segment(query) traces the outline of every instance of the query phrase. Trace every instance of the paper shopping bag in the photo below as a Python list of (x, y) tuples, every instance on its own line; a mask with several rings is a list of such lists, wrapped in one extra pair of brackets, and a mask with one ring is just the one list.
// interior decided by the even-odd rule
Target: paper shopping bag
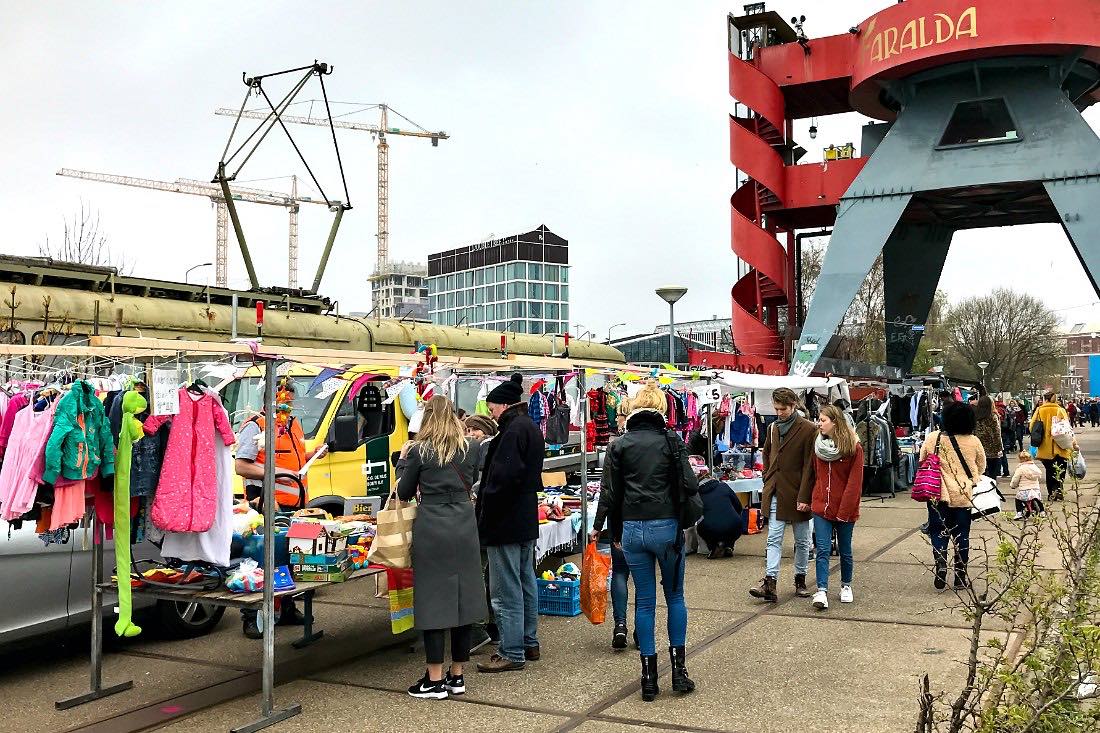
[(368, 554), (368, 562), (396, 569), (406, 569), (412, 566), (411, 554), (413, 525), (417, 510), (415, 504), (402, 502), (396, 498), (396, 494), (391, 494), (384, 508), (378, 512), (376, 525), (377, 531)]
[(414, 571), (409, 569), (404, 570), (386, 569), (387, 581), (390, 606), (391, 630), (393, 634), (397, 635), (414, 628), (414, 608), (413, 604), (414, 596)]
[(596, 543), (590, 542), (584, 552), (580, 593), (581, 610), (592, 624), (602, 624), (606, 616), (607, 602), (608, 576), (611, 565), (611, 557), (598, 551)]

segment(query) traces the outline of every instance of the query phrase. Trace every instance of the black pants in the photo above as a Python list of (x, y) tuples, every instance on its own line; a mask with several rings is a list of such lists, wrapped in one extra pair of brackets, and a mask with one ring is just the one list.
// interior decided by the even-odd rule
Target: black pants
[[(450, 628), (451, 644), (451, 658), (454, 663), (465, 663), (469, 661), (470, 657), (471, 625)], [(427, 664), (442, 664), (444, 660), (446, 629), (434, 629), (423, 631)]]
[(1067, 459), (1060, 456), (1056, 456), (1052, 459), (1041, 459), (1043, 465), (1046, 473), (1046, 484), (1048, 496), (1048, 500), (1061, 500), (1063, 493), (1063, 485), (1068, 473), (1069, 468)]

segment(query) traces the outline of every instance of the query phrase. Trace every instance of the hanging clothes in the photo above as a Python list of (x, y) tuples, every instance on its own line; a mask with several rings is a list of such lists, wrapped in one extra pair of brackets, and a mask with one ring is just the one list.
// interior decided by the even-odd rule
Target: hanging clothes
[(27, 393), (20, 393), (10, 398), (3, 418), (0, 422), (0, 460), (3, 460), (12, 432), (14, 422), (19, 412), (30, 403), (30, 395)]
[[(0, 468), (0, 518), (11, 521), (30, 511), (34, 503), (38, 485), (35, 468), (44, 464), (45, 447), (53, 427), (56, 402), (40, 412), (36, 412), (27, 404), (13, 418), (12, 438), (7, 456)], [(41, 466), (36, 473), (41, 474)]]
[(146, 435), (155, 433), (165, 421), (172, 420), (152, 512), (154, 525), (165, 531), (188, 532), (205, 532), (213, 524), (217, 511), (217, 488), (215, 442), (218, 435), (226, 446), (234, 445), (235, 437), (225, 411), (211, 394), (197, 395), (183, 387), (179, 392), (179, 414), (172, 416), (152, 416), (145, 421), (143, 428)]
[(588, 395), (589, 401), (589, 410), (595, 430), (595, 445), (600, 447), (607, 446), (610, 441), (610, 427), (607, 419), (606, 394), (602, 388), (589, 389)]
[[(116, 574), (119, 579), (129, 578), (131, 569), (130, 522), (131, 499), (130, 492), (132, 446), (143, 437), (142, 423), (133, 415), (146, 410), (147, 400), (136, 391), (128, 391), (115, 401), (121, 403), (122, 413), (116, 458), (117, 466), (113, 484), (113, 523), (116, 539), (114, 544), (116, 564)], [(118, 619), (115, 625), (116, 634), (120, 637), (133, 637), (141, 634), (141, 628), (132, 622), (132, 590), (129, 582), (118, 582)]]
[(58, 401), (54, 415), (54, 425), (45, 448), (45, 469), (42, 480), (46, 483), (54, 483), (60, 475), (68, 479), (86, 479), (98, 472), (104, 476), (114, 475), (114, 443), (103, 407), (91, 384), (84, 380), (77, 380), (72, 385), (70, 391)]

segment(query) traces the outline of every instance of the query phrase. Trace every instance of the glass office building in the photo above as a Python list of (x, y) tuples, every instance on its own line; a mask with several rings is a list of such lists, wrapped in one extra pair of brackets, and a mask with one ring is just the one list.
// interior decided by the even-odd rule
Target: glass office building
[(543, 226), (529, 232), (491, 240), (428, 256), (428, 305), (431, 322), (442, 325), (467, 326), (494, 330), (536, 334), (552, 333), (563, 334), (569, 331), (569, 281), (568, 242)]

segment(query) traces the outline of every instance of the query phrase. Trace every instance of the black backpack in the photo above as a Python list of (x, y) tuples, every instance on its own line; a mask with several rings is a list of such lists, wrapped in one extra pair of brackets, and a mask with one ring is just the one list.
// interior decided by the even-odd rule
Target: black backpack
[(665, 429), (665, 436), (671, 455), (671, 492), (680, 530), (693, 528), (703, 516), (703, 503), (698, 491), (697, 482), (686, 477), (683, 472), (685, 463), (691, 471), (685, 444), (680, 440), (674, 440), (672, 432)]

